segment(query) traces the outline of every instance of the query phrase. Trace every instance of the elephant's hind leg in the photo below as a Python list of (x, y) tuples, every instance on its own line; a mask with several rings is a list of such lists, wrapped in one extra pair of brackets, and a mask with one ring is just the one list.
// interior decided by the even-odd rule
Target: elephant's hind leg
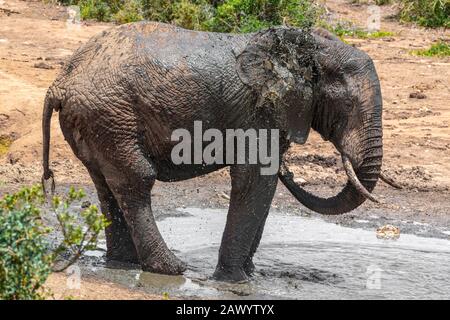
[(133, 242), (129, 228), (122, 212), (113, 194), (109, 188), (103, 176), (98, 169), (87, 168), (95, 185), (101, 205), (101, 210), (106, 216), (110, 224), (105, 230), (107, 246), (107, 252), (106, 257), (108, 262), (117, 262), (124, 263), (139, 264), (139, 260), (135, 246)]
[(276, 175), (260, 175), (260, 166), (254, 165), (236, 165), (231, 168), (231, 174), (232, 186), (230, 203), (226, 226), (223, 236), (220, 250), (218, 264), (214, 276), (217, 280), (232, 281), (239, 281), (246, 280), (252, 265), (252, 258), (260, 239), (264, 223), (274, 195), (278, 179)]
[(67, 125), (61, 127), (65, 138), (71, 147), (76, 156), (80, 159), (88, 171), (94, 183), (101, 206), (101, 210), (111, 224), (105, 230), (107, 246), (107, 260), (128, 263), (138, 264), (139, 260), (131, 235), (123, 214), (101, 171), (97, 160), (93, 156), (95, 153), (84, 140), (78, 130)]
[(103, 161), (101, 164), (101, 170), (105, 177), (106, 181), (123, 212), (127, 223), (142, 266), (143, 270), (157, 273), (168, 274), (181, 274), (186, 268), (185, 264), (178, 259), (168, 248), (161, 235), (157, 227), (151, 208), (151, 190), (155, 182), (156, 172), (150, 161), (143, 156), (139, 150), (134, 149), (127, 154), (127, 162), (120, 163), (121, 156), (115, 157), (116, 161)]

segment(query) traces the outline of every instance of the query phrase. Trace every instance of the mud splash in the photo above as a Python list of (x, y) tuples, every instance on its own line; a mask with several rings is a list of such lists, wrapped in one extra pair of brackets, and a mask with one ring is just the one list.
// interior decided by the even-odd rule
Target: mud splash
[(242, 284), (225, 284), (210, 279), (217, 261), (217, 256), (226, 217), (226, 210), (185, 208), (177, 210), (176, 214), (160, 217), (158, 225), (170, 248), (190, 266), (185, 275), (176, 277), (157, 275), (134, 269), (129, 270), (105, 268), (101, 252), (91, 252), (84, 260), (83, 272), (134, 288), (140, 288), (149, 293), (193, 298), (248, 299), (429, 299), (449, 298), (450, 294), (450, 240), (423, 238), (412, 235), (402, 235), (396, 242), (377, 239), (374, 231), (343, 227), (317, 219), (273, 213), (269, 217), (260, 248), (255, 257), (256, 273), (250, 282)]

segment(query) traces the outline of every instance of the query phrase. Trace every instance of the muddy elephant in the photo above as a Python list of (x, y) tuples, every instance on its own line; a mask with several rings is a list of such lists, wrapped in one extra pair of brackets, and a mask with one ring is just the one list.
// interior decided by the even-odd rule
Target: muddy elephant
[[(111, 222), (106, 231), (107, 259), (140, 264), (145, 271), (168, 274), (180, 274), (187, 268), (167, 247), (156, 225), (151, 209), (151, 190), (156, 180), (170, 182), (192, 178), (229, 166), (232, 185), (229, 210), (214, 277), (226, 281), (246, 280), (254, 270), (252, 259), (261, 239), (265, 222), (279, 178), (299, 201), (308, 208), (322, 214), (341, 214), (355, 209), (367, 199), (376, 200), (371, 193), (381, 175), (382, 155), (382, 100), (379, 81), (373, 62), (367, 54), (342, 42), (324, 30), (304, 30), (285, 27), (273, 28), (252, 34), (236, 35), (190, 31), (162, 23), (142, 22), (112, 28), (95, 37), (76, 51), (48, 91), (43, 112), (43, 180), (54, 177), (49, 165), (50, 122), (53, 111), (58, 111), (62, 132), (73, 151), (86, 167), (96, 187), (102, 210)], [(295, 183), (292, 175), (285, 166), (279, 165), (273, 174), (261, 174), (261, 164), (242, 163), (238, 164), (174, 164), (170, 156), (175, 143), (171, 137), (172, 132), (181, 127), (192, 133), (194, 121), (201, 121), (204, 129), (214, 128), (224, 132), (228, 129), (278, 129), (278, 153), (281, 159), (291, 143), (305, 143), (311, 128), (333, 143), (342, 156), (349, 183), (334, 197), (326, 199), (311, 194)]]

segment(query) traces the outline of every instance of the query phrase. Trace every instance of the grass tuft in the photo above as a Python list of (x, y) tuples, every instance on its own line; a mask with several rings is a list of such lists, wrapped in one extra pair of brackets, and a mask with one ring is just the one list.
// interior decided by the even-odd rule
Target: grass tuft
[(7, 136), (0, 136), (0, 157), (6, 155), (12, 143), (13, 142), (11, 138)]
[(432, 57), (449, 57), (450, 55), (450, 43), (448, 42), (441, 41), (434, 44), (429, 48), (427, 49), (415, 50), (412, 52), (414, 55)]

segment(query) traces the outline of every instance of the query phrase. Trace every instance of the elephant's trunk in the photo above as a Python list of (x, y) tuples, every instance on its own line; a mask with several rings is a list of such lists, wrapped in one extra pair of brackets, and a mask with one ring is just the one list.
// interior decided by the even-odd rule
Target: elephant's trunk
[[(316, 212), (327, 215), (333, 215), (342, 214), (353, 210), (359, 206), (367, 199), (377, 201), (370, 193), (375, 187), (381, 173), (382, 159), (382, 139), (381, 120), (371, 124), (369, 128), (366, 128), (358, 139), (360, 141), (353, 142), (353, 150), (357, 150), (358, 157), (342, 153), (343, 164), (348, 177), (348, 181), (344, 188), (336, 196), (329, 198), (323, 198), (316, 196), (305, 190), (296, 183), (295, 184), (293, 175), (283, 162), (279, 175), (279, 178), (292, 194), (304, 205), (308, 208)], [(357, 166), (353, 165), (351, 159), (362, 159)]]

